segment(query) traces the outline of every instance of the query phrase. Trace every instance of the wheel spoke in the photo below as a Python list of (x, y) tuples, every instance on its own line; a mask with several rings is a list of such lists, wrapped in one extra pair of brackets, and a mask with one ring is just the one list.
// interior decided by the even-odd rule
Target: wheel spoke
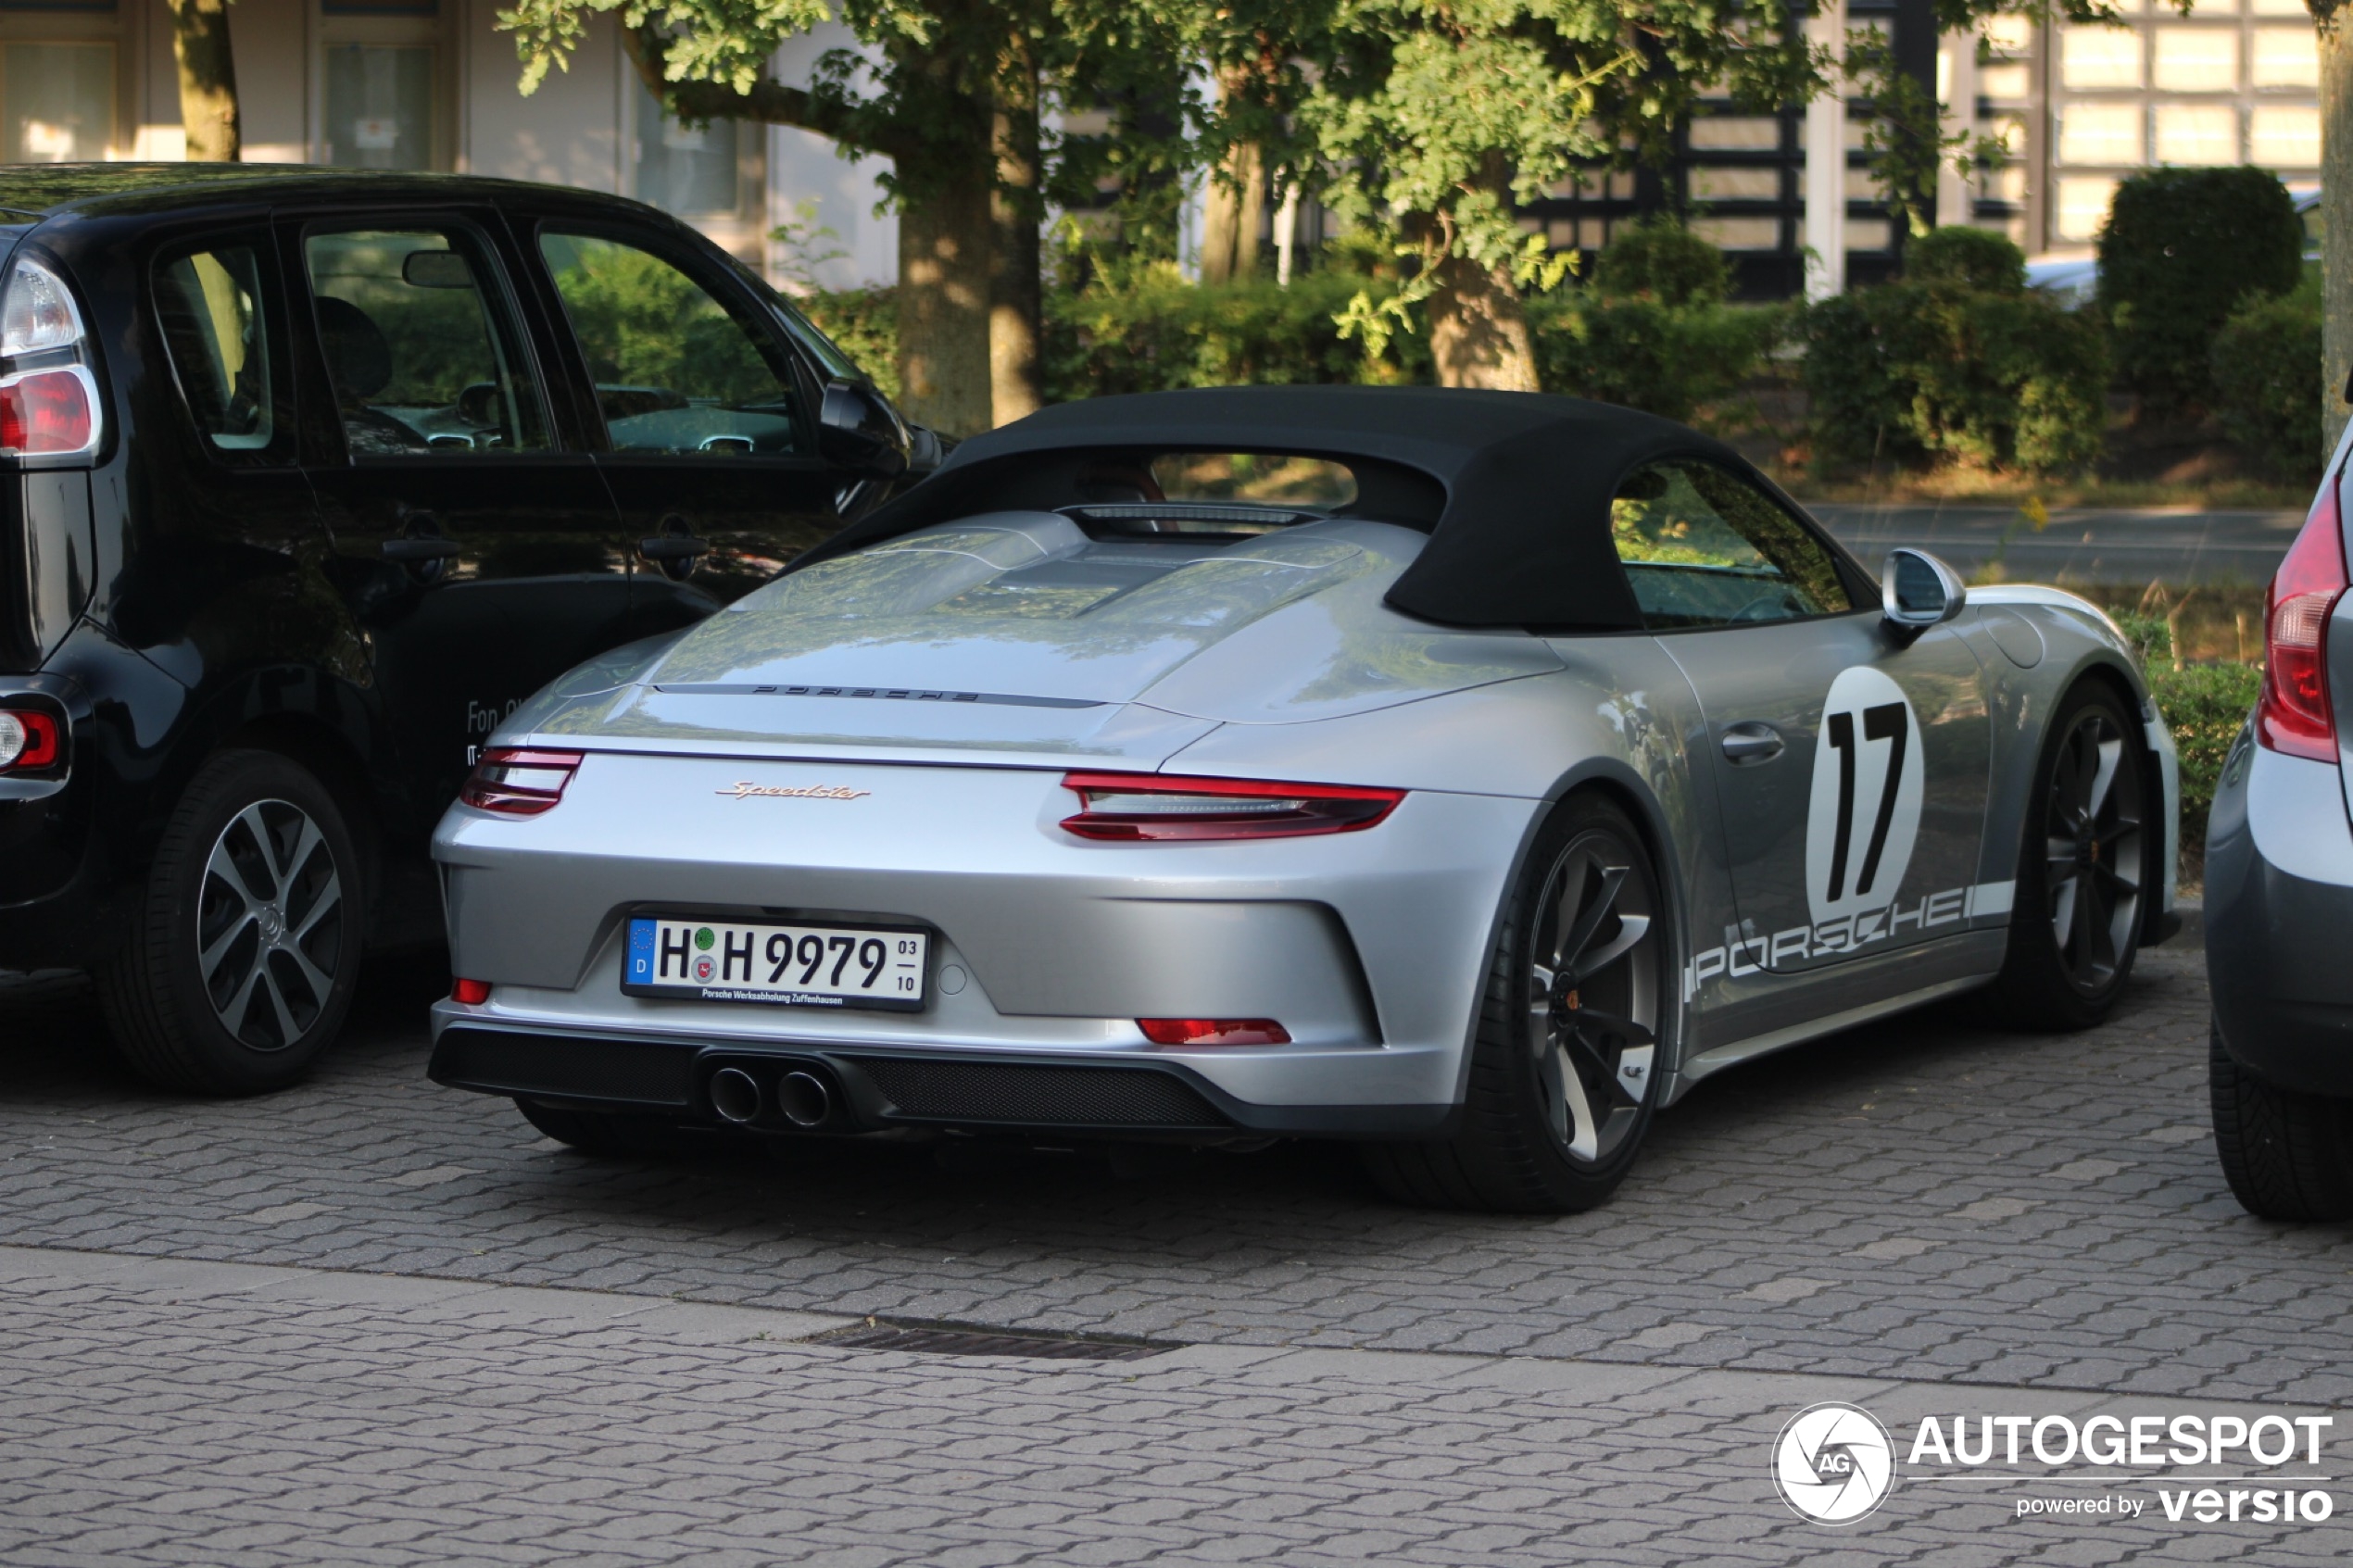
[(1621, 915), (1619, 931), (1593, 952), (1578, 956), (1571, 967), (1572, 979), (1580, 985), (1609, 966), (1643, 941), (1652, 926), (1650, 917), (1642, 915)]
[(249, 910), (269, 903), (274, 896), (274, 888), (267, 895), (257, 895), (247, 884), (243, 870), (237, 863), (230, 846), (231, 836), (245, 821), (242, 814), (220, 837), (208, 861), (206, 873), (208, 878), (220, 881), (240, 898)]
[(2107, 804), (2122, 759), (2123, 746), (2120, 739), (2095, 738), (2095, 770), (2087, 790), (2085, 803), (2085, 826), (2095, 823)]
[(216, 941), (200, 952), (198, 959), (199, 976), (208, 982), (238, 938), (256, 924), (252, 913), (248, 912), (232, 921), (226, 930)]
[(1569, 932), (1554, 953), (1555, 965), (1565, 966), (1591, 942), (1602, 921), (1613, 909), (1628, 874), (1627, 867), (1598, 868), (1599, 887), (1587, 886), (1585, 902)]
[(270, 972), (266, 961), (257, 966), (261, 985), (274, 1015), (279, 1029), (280, 1046), (291, 1046), (302, 1032), (296, 1024), (276, 976)]
[(332, 876), (316, 897), (298, 925), (289, 922), (289, 945), (299, 947), (328, 916), (339, 910), (341, 902), (339, 878)]
[(2057, 941), (2063, 957), (2068, 948), (2074, 927), (2076, 905), (2080, 891), (2080, 879), (2071, 873), (2053, 889), (2052, 922)]
[(1565, 1052), (1555, 1046), (1540, 1052), (1537, 1066), (1538, 1075), (1544, 1100), (1544, 1110), (1553, 1132), (1567, 1145), (1573, 1144), (1576, 1133), (1570, 1110), (1570, 1091), (1567, 1085), (1577, 1075)]

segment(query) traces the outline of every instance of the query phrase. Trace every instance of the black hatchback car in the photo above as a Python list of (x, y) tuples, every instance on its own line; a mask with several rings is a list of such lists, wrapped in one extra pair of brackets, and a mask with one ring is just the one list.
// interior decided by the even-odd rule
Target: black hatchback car
[(698, 234), (648, 207), (607, 196), (487, 180), (244, 167), (117, 165), (0, 170), (0, 971), (88, 970), (125, 1057), (159, 1083), (206, 1092), (256, 1092), (295, 1080), (339, 1029), (365, 946), (438, 938), (440, 904), (425, 852), (429, 834), (499, 721), (548, 679), (606, 648), (675, 630), (716, 610), (937, 460), (938, 441), (906, 425), (851, 362), (771, 289)]

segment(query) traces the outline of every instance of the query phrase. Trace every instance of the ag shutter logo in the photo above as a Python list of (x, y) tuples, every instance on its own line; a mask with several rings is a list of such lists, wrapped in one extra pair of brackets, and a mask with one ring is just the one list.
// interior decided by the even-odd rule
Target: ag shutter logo
[(1919, 724), (1907, 698), (1894, 680), (1877, 668), (1858, 664), (1839, 673), (1830, 687), (1819, 729), (1809, 805), (1806, 844), (1806, 886), (1812, 919), (1816, 924), (1885, 909), (1894, 903), (1914, 849), (1922, 810), (1925, 770)]
[(1835, 1401), (1816, 1404), (1799, 1411), (1782, 1427), (1774, 1446), (1773, 1474), (1780, 1495), (1792, 1511), (1809, 1523), (1838, 1526), (1857, 1523), (1876, 1510), (1891, 1491), (1895, 1478), (1894, 1445), (1886, 1429), (1873, 1415), (1856, 1406)]

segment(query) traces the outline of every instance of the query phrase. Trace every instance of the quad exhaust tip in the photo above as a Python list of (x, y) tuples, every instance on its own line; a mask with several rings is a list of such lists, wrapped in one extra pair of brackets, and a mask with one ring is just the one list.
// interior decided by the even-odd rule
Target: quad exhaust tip
[(796, 1071), (786, 1074), (779, 1080), (776, 1089), (777, 1107), (785, 1118), (797, 1127), (807, 1129), (818, 1127), (828, 1120), (832, 1112), (831, 1093), (820, 1078), (807, 1072)]
[(727, 1067), (711, 1075), (709, 1091), (712, 1108), (724, 1120), (736, 1124), (749, 1124), (758, 1120), (762, 1110), (765, 1098), (760, 1084), (751, 1074), (738, 1068)]

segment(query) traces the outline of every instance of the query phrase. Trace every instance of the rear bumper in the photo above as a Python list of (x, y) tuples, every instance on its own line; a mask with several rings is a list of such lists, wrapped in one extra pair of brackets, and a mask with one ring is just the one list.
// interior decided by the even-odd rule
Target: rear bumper
[(2340, 771), (2337, 766), (2278, 755), (2242, 739), (2226, 763), (2210, 816), (2206, 891), (2207, 959), (2215, 1019), (2227, 1049), (2250, 1072), (2283, 1089), (2353, 1098), (2353, 963), (2347, 962), (2347, 934), (2353, 934), (2353, 837)]
[(769, 1084), (789, 1071), (812, 1073), (830, 1087), (836, 1107), (824, 1130), (859, 1133), (905, 1127), (1202, 1140), (1258, 1135), (1425, 1137), (1442, 1129), (1453, 1109), (1445, 1105), (1254, 1105), (1239, 1099), (1184, 1064), (1162, 1061), (1076, 1061), (1058, 1056), (838, 1047), (780, 1048), (771, 1042), (714, 1043), (659, 1038), (583, 1037), (444, 1022), (428, 1072), (444, 1085), (568, 1105), (666, 1115), (681, 1121), (723, 1124), (711, 1101), (710, 1081), (723, 1067), (748, 1070)]

